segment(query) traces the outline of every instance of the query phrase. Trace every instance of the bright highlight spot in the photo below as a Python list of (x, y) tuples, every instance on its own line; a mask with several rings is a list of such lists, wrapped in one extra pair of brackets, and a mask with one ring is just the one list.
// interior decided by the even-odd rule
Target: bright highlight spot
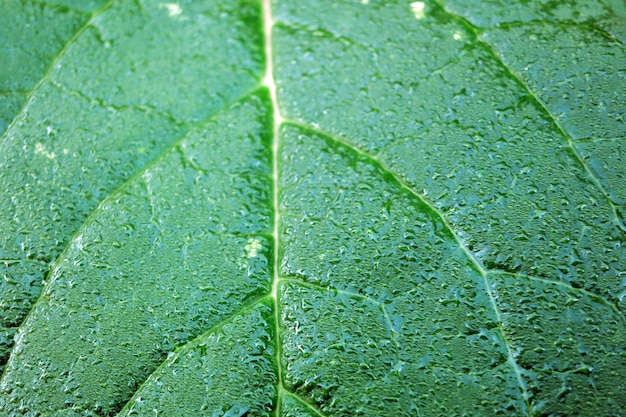
[(50, 159), (54, 159), (56, 156), (54, 152), (50, 152), (46, 150), (42, 143), (37, 143), (35, 146), (35, 153), (37, 154), (41, 154), (45, 156)]
[(165, 3), (159, 5), (160, 8), (164, 8), (167, 9), (168, 13), (169, 16), (172, 17), (180, 15), (183, 11), (179, 4), (175, 3)]
[(414, 2), (410, 4), (411, 8), (412, 11), (415, 16), (416, 19), (423, 19), (425, 16), (425, 3), (423, 2)]
[(364, 4), (368, 4), (369, 2), (369, 0), (361, 0), (361, 3)]
[(262, 246), (259, 240), (255, 238), (249, 238), (247, 244), (244, 249), (245, 249), (247, 256), (250, 258), (256, 257), (258, 253), (258, 250), (262, 248)]
[(462, 38), (462, 37), (461, 33), (457, 32), (455, 34), (454, 32), (453, 38), (456, 40), (461, 40)]

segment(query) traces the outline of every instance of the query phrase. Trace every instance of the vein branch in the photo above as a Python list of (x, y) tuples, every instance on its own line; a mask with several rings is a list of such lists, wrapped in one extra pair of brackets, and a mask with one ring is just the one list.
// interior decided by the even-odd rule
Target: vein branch
[(435, 216), (440, 220), (448, 231), (450, 233), (475, 269), (481, 274), (484, 286), (496, 317), (497, 325), (507, 352), (508, 362), (512, 369), (522, 393), (523, 398), (530, 416), (529, 392), (527, 392), (526, 385), (522, 377), (522, 372), (521, 367), (517, 364), (513, 350), (509, 342), (503, 329), (501, 315), (492, 287), (488, 277), (488, 270), (477, 257), (467, 246), (440, 210), (436, 208), (433, 204), (396, 174), (377, 158), (351, 144), (343, 139), (301, 122), (286, 119), (284, 123), (292, 125), (302, 130), (309, 131), (349, 149), (368, 160), (387, 174), (403, 189), (408, 192), (415, 198), (430, 209)]
[(91, 103), (95, 104), (101, 108), (111, 110), (116, 112), (120, 112), (132, 109), (145, 111), (149, 112), (153, 112), (166, 119), (171, 121), (177, 125), (182, 126), (188, 126), (187, 122), (179, 119), (168, 111), (159, 109), (153, 106), (143, 104), (139, 105), (120, 105), (106, 102), (105, 100), (87, 95), (79, 91), (70, 89), (56, 81), (52, 80), (50, 84), (64, 93), (72, 97)]
[(546, 105), (522, 78), (522, 77), (506, 64), (501, 56), (495, 51), (494, 47), (481, 36), (481, 31), (464, 17), (449, 11), (440, 0), (433, 0), (443, 12), (447, 14), (458, 22), (474, 34), (477, 43), (481, 44), (492, 56), (494, 60), (527, 94), (532, 99), (554, 126), (562, 137), (567, 141), (567, 144), (580, 164), (590, 180), (605, 197), (610, 207), (613, 214), (613, 221), (621, 230), (626, 231), (626, 226), (620, 218), (616, 206), (610, 198), (610, 194), (601, 183), (599, 179), (593, 172), (578, 151), (572, 138), (565, 130), (554, 115), (550, 111)]
[(603, 304), (609, 308), (615, 315), (621, 323), (626, 325), (626, 317), (619, 310), (616, 305), (603, 296), (584, 289), (575, 287), (563, 281), (553, 280), (531, 275), (515, 272), (511, 272), (503, 270), (492, 270), (488, 271), (492, 274), (497, 274), (508, 275), (513, 277), (525, 279), (527, 280), (540, 282), (544, 284), (553, 285), (563, 287), (565, 290), (577, 293), (583, 296)]
[(358, 298), (374, 304), (380, 309), (383, 314), (386, 324), (388, 327), (392, 340), (396, 347), (396, 352), (399, 362), (400, 360), (399, 356), (400, 348), (397, 336), (397, 332), (390, 318), (388, 310), (384, 304), (384, 303), (360, 293), (330, 286), (323, 286), (319, 284), (308, 282), (300, 279), (288, 278), (281, 278), (281, 282), (287, 282), (304, 287), (311, 288), (318, 291), (325, 292), (333, 292), (354, 298)]
[(375, 54), (377, 52), (370, 45), (338, 33), (336, 33), (328, 29), (316, 26), (307, 26), (294, 22), (281, 21), (279, 22), (275, 22), (275, 26), (279, 26), (288, 30), (294, 33), (302, 32), (306, 32), (311, 35), (318, 37), (322, 37), (340, 42), (345, 45), (347, 45), (362, 48)]
[[(131, 185), (134, 181), (140, 181), (148, 186), (145, 180), (145, 174), (170, 152), (178, 148), (183, 141), (189, 137), (189, 135), (209, 123), (221, 114), (221, 111), (207, 117), (202, 121), (194, 125), (184, 134), (168, 146), (159, 154), (142, 168), (120, 184), (117, 188), (113, 190), (90, 212), (65, 245), (62, 251), (50, 265), (44, 281), (43, 287), (37, 300), (33, 303), (31, 308), (22, 321), (20, 326), (17, 326), (18, 333), (33, 313), (35, 307), (44, 296), (46, 288), (50, 287), (56, 280), (57, 276), (53, 273), (67, 254), (73, 243), (81, 234), (83, 230), (100, 212), (103, 205), (106, 202), (113, 199)], [(244, 100), (256, 92), (257, 88), (255, 88), (245, 94), (241, 97), (229, 104), (223, 109), (227, 109), (235, 103)]]
[(135, 399), (139, 396), (144, 387), (147, 387), (151, 382), (155, 381), (160, 372), (169, 365), (175, 362), (188, 347), (192, 347), (197, 343), (219, 329), (230, 323), (236, 318), (245, 314), (264, 301), (269, 296), (265, 295), (255, 299), (241, 307), (239, 310), (228, 316), (216, 323), (207, 330), (184, 344), (175, 348), (146, 378), (142, 384), (136, 389), (134, 395), (130, 398), (122, 409), (132, 408), (130, 407), (135, 403)]
[(612, 142), (619, 141), (623, 140), (626, 141), (626, 137), (589, 137), (585, 138), (577, 139), (576, 142), (580, 144), (581, 143), (589, 143), (608, 142)]
[(14, 123), (18, 120), (19, 116), (25, 113), (31, 99), (34, 95), (49, 78), (59, 62), (63, 57), (72, 44), (74, 44), (76, 41), (98, 16), (102, 14), (112, 6), (115, 0), (110, 0), (99, 9), (91, 14), (91, 16), (74, 34), (66, 43), (53, 59), (42, 77), (36, 85), (29, 91), (25, 93), (26, 96), (21, 107), (11, 123), (5, 130), (0, 139), (1, 140), (6, 138)]
[(316, 416), (321, 417), (326, 417), (324, 414), (307, 401), (299, 396), (298, 394), (292, 392), (287, 390), (284, 388), (282, 388), (282, 394), (290, 397), (301, 404), (305, 407), (312, 413)]
[[(558, 27), (566, 30), (573, 28), (584, 29), (595, 33), (601, 36), (609, 42), (616, 44), (623, 45), (623, 43), (617, 38), (606, 30), (591, 22), (562, 21), (538, 20), (527, 20), (525, 21), (515, 21), (498, 23), (496, 26), (491, 26), (487, 27), (483, 26), (480, 27), (481, 30), (494, 29), (503, 29), (520, 27), (539, 26)], [(453, 14), (451, 13), (446, 11), (449, 14)]]

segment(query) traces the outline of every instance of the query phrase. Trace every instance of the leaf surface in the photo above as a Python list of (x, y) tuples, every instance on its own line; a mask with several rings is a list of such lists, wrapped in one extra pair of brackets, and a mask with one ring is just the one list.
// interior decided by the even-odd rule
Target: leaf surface
[(209, 416), (490, 415), (623, 415), (626, 327), (623, 302), (626, 291), (624, 148), (624, 6), (620, 1), (563, 2), (429, 1), (259, 1), (6, 2), (2, 28), (0, 139), (0, 243), (2, 354), (6, 363), (0, 386), (0, 411), (7, 416), (205, 415)]

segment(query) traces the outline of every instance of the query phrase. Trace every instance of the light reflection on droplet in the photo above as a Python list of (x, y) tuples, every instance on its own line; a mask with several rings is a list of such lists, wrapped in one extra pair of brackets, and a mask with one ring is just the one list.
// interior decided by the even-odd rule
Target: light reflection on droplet
[(175, 3), (165, 3), (159, 5), (160, 8), (164, 8), (167, 9), (168, 13), (169, 16), (172, 17), (180, 15), (183, 11), (179, 4)]
[(416, 19), (423, 19), (425, 16), (425, 3), (420, 1), (421, 2), (414, 2), (410, 4), (411, 8), (412, 11), (415, 16)]

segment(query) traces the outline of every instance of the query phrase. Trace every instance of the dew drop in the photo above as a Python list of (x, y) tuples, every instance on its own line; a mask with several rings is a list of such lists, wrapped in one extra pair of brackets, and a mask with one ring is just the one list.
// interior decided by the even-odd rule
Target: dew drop
[(416, 19), (423, 19), (425, 16), (425, 3), (423, 2), (414, 2), (410, 4), (411, 9)]

